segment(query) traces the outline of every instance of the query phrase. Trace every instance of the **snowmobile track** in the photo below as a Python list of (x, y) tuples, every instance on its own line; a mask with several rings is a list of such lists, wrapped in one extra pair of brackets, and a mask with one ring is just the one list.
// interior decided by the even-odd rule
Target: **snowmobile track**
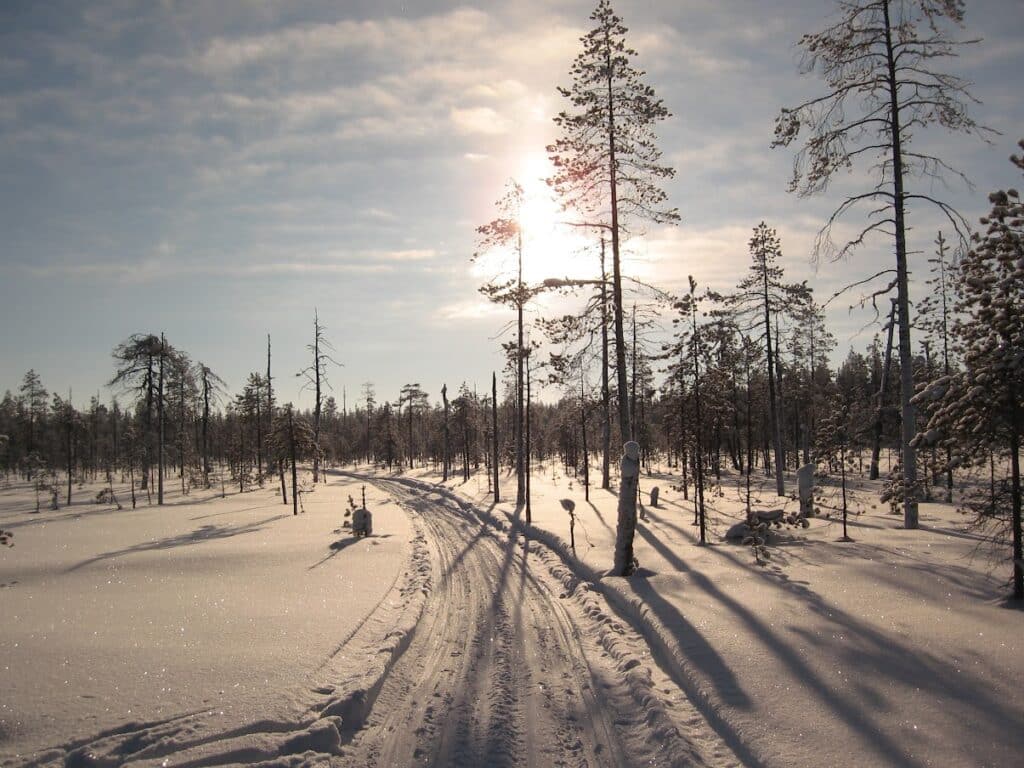
[(651, 658), (630, 628), (615, 620), (603, 598), (562, 566), (562, 560), (521, 525), (479, 510), (445, 490), (402, 478), (384, 480), (366, 477), (410, 511), (423, 527), (430, 550), (432, 585), (418, 625), (401, 657), (387, 670), (365, 724), (332, 762), (348, 766), (375, 765), (527, 766), (736, 765), (740, 762)]

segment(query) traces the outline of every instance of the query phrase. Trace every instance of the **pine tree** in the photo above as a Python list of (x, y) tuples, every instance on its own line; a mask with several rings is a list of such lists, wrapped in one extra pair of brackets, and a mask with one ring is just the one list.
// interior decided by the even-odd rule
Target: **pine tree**
[(571, 65), (572, 86), (558, 90), (572, 105), (553, 119), (563, 135), (547, 148), (556, 172), (549, 181), (562, 200), (563, 206), (581, 217), (581, 224), (609, 234), (612, 253), (612, 306), (618, 382), (620, 431), (623, 441), (633, 438), (629, 413), (622, 287), (621, 244), (628, 219), (644, 220), (656, 223), (675, 223), (679, 218), (677, 210), (666, 207), (667, 195), (658, 183), (674, 176), (674, 170), (662, 163), (653, 128), (671, 114), (644, 79), (645, 73), (630, 62), (638, 53), (626, 45), (627, 28), (614, 12), (608, 0), (600, 0), (590, 17), (596, 26), (580, 39), (584, 48)]
[[(667, 196), (659, 183), (674, 176), (674, 169), (662, 163), (653, 128), (671, 114), (644, 79), (645, 73), (630, 62), (638, 53), (626, 44), (627, 29), (607, 0), (600, 0), (590, 17), (595, 26), (581, 38), (582, 48), (570, 67), (571, 87), (558, 89), (571, 106), (553, 118), (562, 135), (547, 150), (556, 171), (549, 182), (561, 198), (563, 207), (581, 216), (581, 224), (608, 234), (612, 253), (612, 317), (615, 345), (619, 424), (622, 441), (631, 439), (634, 433), (629, 411), (623, 305), (621, 245), (628, 219), (673, 224), (680, 218), (676, 210), (666, 206)], [(632, 562), (632, 538), (635, 522), (618, 526), (614, 573), (624, 576)]]
[(511, 250), (515, 258), (514, 276), (505, 278), (498, 277), (480, 286), (480, 292), (493, 302), (513, 307), (516, 312), (516, 341), (511, 351), (514, 355), (516, 380), (514, 433), (516, 447), (517, 507), (525, 504), (526, 484), (524, 380), (525, 345), (524, 307), (537, 291), (526, 286), (523, 281), (523, 236), (521, 216), (524, 194), (522, 186), (513, 179), (507, 182), (505, 195), (496, 202), (500, 216), (477, 228), (478, 248), (473, 257), (473, 261), (480, 259), (485, 253), (506, 250)]
[[(947, 376), (951, 374), (954, 361), (951, 353), (950, 338), (954, 298), (951, 277), (957, 265), (956, 259), (949, 256), (948, 244), (940, 230), (935, 241), (936, 249), (935, 255), (929, 259), (931, 276), (925, 281), (928, 289), (918, 306), (918, 325), (925, 337), (925, 342), (941, 352), (941, 363), (942, 375)], [(952, 469), (948, 467), (951, 457), (947, 450), (946, 459), (946, 503), (952, 502), (953, 480)]]
[[(41, 422), (46, 418), (48, 392), (42, 384), (41, 377), (31, 368), (25, 375), (19, 390), (26, 422), (25, 427), (25, 453), (29, 454), (38, 450), (38, 434)], [(28, 479), (32, 479), (30, 474)]]
[(784, 456), (777, 387), (778, 357), (778, 340), (772, 333), (778, 329), (778, 316), (785, 311), (794, 314), (807, 302), (809, 295), (805, 284), (787, 284), (782, 281), (784, 270), (776, 263), (782, 254), (780, 241), (774, 229), (761, 222), (755, 229), (749, 244), (751, 263), (748, 274), (738, 285), (735, 293), (725, 297), (728, 310), (734, 317), (737, 326), (742, 333), (754, 333), (754, 338), (764, 345), (766, 370), (769, 390), (768, 401), (771, 436), (772, 440), (777, 494), (781, 497), (785, 492), (783, 472)]
[(678, 327), (676, 343), (666, 349), (670, 359), (678, 359), (678, 364), (674, 368), (681, 384), (687, 374), (691, 381), (692, 401), (693, 407), (692, 412), (683, 417), (683, 423), (689, 422), (693, 424), (694, 446), (695, 509), (701, 544), (706, 544), (706, 515), (704, 495), (704, 464), (705, 454), (703, 438), (705, 419), (702, 396), (702, 372), (706, 372), (708, 352), (703, 325), (698, 324), (697, 318), (700, 311), (700, 298), (696, 293), (696, 283), (691, 275), (688, 279), (689, 293), (674, 304), (679, 316), (673, 320)]
[(400, 412), (403, 403), (406, 407), (407, 445), (407, 457), (410, 469), (414, 468), (415, 444), (413, 428), (414, 424), (414, 416), (425, 411), (429, 404), (429, 399), (427, 394), (418, 383), (403, 384), (398, 401), (398, 407)]

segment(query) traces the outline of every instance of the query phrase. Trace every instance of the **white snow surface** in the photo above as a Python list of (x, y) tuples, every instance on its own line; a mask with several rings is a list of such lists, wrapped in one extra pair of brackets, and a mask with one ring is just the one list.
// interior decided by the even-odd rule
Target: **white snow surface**
[[(725, 474), (720, 490), (708, 480), (709, 545), (699, 546), (693, 501), (682, 496), (678, 475), (643, 473), (640, 490), (645, 503), (654, 484), (660, 488), (659, 509), (646, 504), (634, 540), (640, 571), (628, 579), (602, 576), (612, 565), (616, 516), (615, 488), (601, 491), (599, 469), (592, 467), (589, 503), (577, 478), (551, 464), (533, 475), (531, 486), (533, 531), (563, 556), (567, 569), (592, 582), (633, 632), (632, 645), (652, 648), (659, 663), (743, 764), (773, 766), (1002, 766), (1019, 764), (1024, 747), (1024, 611), (1006, 600), (1010, 568), (1008, 547), (994, 556), (951, 504), (920, 503), (920, 530), (907, 530), (878, 498), (880, 483), (854, 477), (850, 491), (849, 542), (840, 542), (839, 492), (834, 479), (818, 479), (816, 489), (820, 517), (806, 530), (784, 528), (773, 535), (770, 563), (760, 567), (747, 547), (723, 542), (726, 530), (745, 516), (741, 477)], [(771, 480), (754, 477), (753, 508), (797, 508), (796, 498), (776, 497)], [(449, 483), (458, 493), (481, 504), (490, 503), (485, 475), (463, 484), (460, 478)], [(569, 551), (569, 519), (561, 499), (575, 501), (576, 558)], [(494, 510), (511, 519), (514, 506), (504, 501)], [(796, 494), (795, 472), (788, 474), (786, 488)], [(514, 497), (514, 486), (503, 488), (504, 498)]]
[(42, 758), (50, 747), (63, 760), (64, 746), (114, 728), (131, 732), (187, 717), (191, 729), (222, 731), (261, 720), (297, 721), (293, 711), (308, 700), (318, 674), (331, 663), (343, 664), (344, 645), (370, 613), (387, 608), (385, 601), (408, 562), (413, 530), (406, 515), (371, 486), (367, 486), (367, 505), (374, 511), (376, 536), (357, 540), (342, 528), (349, 493), (361, 504), (360, 483), (333, 478), (302, 497), (302, 513), (294, 517), (275, 485), (245, 493), (196, 490), (184, 497), (171, 481), (164, 507), (148, 506), (144, 494), (133, 511), (125, 488), (118, 489), (123, 510), (90, 502), (99, 486), (73, 490), (73, 506), (34, 513), (34, 495), (23, 486), (0, 491), (0, 527), (13, 531), (15, 547), (0, 551), (0, 675), (0, 761), (14, 765)]
[[(173, 498), (167, 506), (118, 511), (85, 503), (34, 515), (25, 487), (0, 491), (0, 527), (15, 531), (15, 548), (0, 551), (0, 673), (0, 765), (407, 765), (1002, 766), (1018, 764), (1024, 745), (1024, 612), (1006, 602), (1006, 552), (991, 560), (951, 505), (921, 504), (921, 530), (907, 532), (877, 499), (877, 483), (853, 480), (849, 542), (841, 542), (836, 512), (774, 535), (769, 565), (757, 565), (749, 548), (722, 541), (726, 528), (744, 516), (739, 477), (709, 488), (709, 545), (698, 546), (693, 507), (668, 473), (640, 477), (645, 500), (652, 485), (661, 487), (659, 508), (646, 506), (635, 537), (640, 571), (630, 578), (610, 577), (616, 510), (615, 493), (592, 486), (588, 503), (577, 479), (548, 464), (532, 476), (532, 525), (514, 505), (514, 479), (502, 476), (502, 502), (493, 505), (484, 473), (446, 482), (429, 469), (353, 476), (335, 473), (304, 500), (305, 513), (295, 518), (273, 490)], [(345, 500), (365, 482), (375, 535), (357, 541), (340, 527)], [(758, 507), (796, 506), (755, 477), (754, 503)], [(835, 486), (821, 478), (817, 503), (824, 514), (838, 502)], [(575, 553), (571, 551), (566, 498), (576, 503)]]

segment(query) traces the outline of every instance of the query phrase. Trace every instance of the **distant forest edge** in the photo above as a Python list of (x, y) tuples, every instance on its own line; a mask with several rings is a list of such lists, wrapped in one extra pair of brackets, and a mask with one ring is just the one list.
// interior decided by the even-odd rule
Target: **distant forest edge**
[[(94, 397), (86, 413), (47, 391), (33, 370), (0, 404), (2, 470), (48, 486), (57, 504), (56, 477), (64, 471), (69, 499), (73, 477), (127, 474), (133, 489), (155, 490), (160, 505), (166, 476), (176, 474), (184, 489), (209, 485), (216, 466), (243, 490), (276, 474), (286, 497), (285, 470), (290, 467), (294, 506), (296, 462), (309, 461), (317, 483), (324, 462), (439, 467), (443, 477), (487, 468), (497, 502), (499, 469), (515, 472), (516, 498), (530, 524), (529, 466), (554, 458), (587, 476), (592, 453), (600, 460), (599, 483), (607, 488), (623, 442), (639, 442), (642, 465), (665, 464), (702, 502), (705, 482), (721, 483), (723, 473), (764, 471), (784, 496), (787, 470), (811, 462), (831, 471), (851, 457), (877, 479), (882, 448), (898, 452), (885, 497), (902, 507), (905, 528), (918, 528), (918, 499), (956, 501), (1000, 542), (1011, 542), (1014, 597), (1024, 598), (1019, 453), (1024, 416), (1024, 208), (1015, 189), (993, 192), (979, 230), (931, 191), (966, 175), (913, 140), (927, 128), (991, 141), (994, 133), (969, 115), (978, 104), (964, 80), (939, 68), (978, 40), (958, 39), (965, 13), (961, 0), (850, 0), (839, 4), (830, 26), (800, 38), (801, 73), (821, 78), (820, 93), (777, 114), (772, 147), (796, 149), (788, 190), (800, 196), (829, 195), (831, 182), (856, 167), (862, 189), (838, 196), (815, 241), (814, 256), (824, 262), (848, 257), (873, 238), (895, 254), (890, 267), (852, 282), (879, 311), (883, 333), (863, 353), (852, 351), (836, 371), (828, 363), (836, 342), (826, 325), (823, 305), (808, 284), (786, 282), (780, 237), (767, 221), (752, 228), (749, 271), (728, 294), (708, 290), (692, 280), (680, 296), (622, 274), (622, 243), (647, 223), (671, 225), (681, 220), (662, 186), (676, 171), (663, 163), (655, 128), (671, 116), (635, 61), (626, 26), (607, 0), (599, 0), (561, 93), (565, 107), (554, 119), (559, 136), (546, 149), (555, 172), (547, 181), (574, 230), (588, 238), (594, 278), (524, 282), (524, 189), (510, 179), (492, 220), (478, 227), (475, 260), (501, 253), (507, 268), (479, 288), (487, 298), (512, 310), (501, 398), (495, 377), (489, 394), (461, 385), (449, 400), (446, 385), (437, 403), (414, 381), (381, 402), (369, 382), (352, 408), (325, 394), (332, 348), (315, 314), (308, 367), (298, 372), (315, 396), (311, 413), (275, 402), (269, 337), (266, 359), (233, 396), (212, 370), (156, 334), (134, 334), (115, 348), (113, 385), (125, 400), (107, 406)], [(925, 298), (914, 307), (909, 288), (908, 210), (936, 210), (945, 225), (935, 235)], [(546, 290), (579, 298), (577, 312), (531, 323), (547, 342), (544, 359), (525, 319), (530, 302)], [(619, 517), (614, 573), (631, 573), (633, 521)], [(536, 403), (534, 388), (542, 381), (563, 393), (557, 404)], [(957, 499), (956, 475), (971, 480)], [(654, 334), (655, 319), (671, 318)]]

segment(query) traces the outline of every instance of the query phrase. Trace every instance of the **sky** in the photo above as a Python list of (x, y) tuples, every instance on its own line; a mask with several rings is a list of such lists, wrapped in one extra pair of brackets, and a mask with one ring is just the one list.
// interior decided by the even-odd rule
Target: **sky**
[[(169, 342), (215, 370), (237, 394), (250, 371), (263, 371), (270, 334), (277, 393), (308, 408), (313, 398), (295, 374), (308, 365), (316, 312), (339, 364), (328, 371), (336, 400), (351, 407), (371, 381), (379, 401), (396, 398), (403, 384), (417, 382), (437, 401), (442, 385), (488, 388), (512, 311), (489, 303), (476, 290), (506, 267), (496, 258), (473, 261), (477, 227), (493, 218), (507, 179), (517, 178), (527, 192), (526, 279), (594, 276), (597, 260), (563, 229), (542, 180), (550, 171), (544, 149), (558, 134), (551, 118), (568, 105), (560, 95), (595, 2), (552, 0), (476, 3), (321, 0), (240, 3), (96, 1), (39, 3), (8, 0), (0, 5), (0, 391), (16, 391), (27, 369), (37, 370), (47, 388), (84, 404), (92, 394), (111, 399), (112, 349), (133, 333), (166, 333)], [(842, 286), (892, 264), (892, 243), (875, 240), (848, 262), (811, 264), (813, 237), (842, 196), (864, 182), (855, 172), (812, 200), (786, 193), (793, 149), (769, 149), (777, 110), (823, 92), (817, 75), (800, 75), (797, 39), (828, 24), (833, 5), (816, 0), (617, 0), (647, 81), (673, 114), (656, 129), (664, 159), (677, 173), (664, 187), (682, 219), (678, 227), (648, 226), (627, 243), (624, 272), (676, 292), (691, 273), (700, 285), (726, 290), (744, 277), (751, 231), (762, 219), (779, 231), (787, 279), (808, 281), (821, 302)], [(966, 172), (977, 188), (918, 183), (956, 205), (971, 223), (985, 212), (987, 192), (1020, 184), (1007, 158), (1024, 132), (1018, 75), (1024, 68), (1024, 7), (1019, 0), (969, 2), (962, 38), (984, 38), (943, 67), (973, 82), (973, 117), (997, 131), (990, 144), (929, 128), (914, 141)], [(851, 347), (863, 351), (878, 330), (870, 310), (848, 310), (852, 298), (839, 298), (828, 309), (840, 360)], [(913, 289), (920, 296), (939, 220), (931, 210), (910, 210)], [(572, 311), (566, 298), (549, 298), (534, 306), (529, 317)]]

